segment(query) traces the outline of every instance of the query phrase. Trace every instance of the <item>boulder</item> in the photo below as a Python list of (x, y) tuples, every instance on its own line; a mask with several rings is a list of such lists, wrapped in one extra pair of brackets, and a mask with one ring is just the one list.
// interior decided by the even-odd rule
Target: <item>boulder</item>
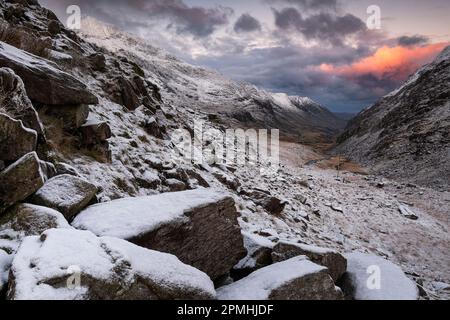
[(25, 238), (12, 263), (10, 280), (7, 298), (14, 300), (160, 300), (215, 299), (215, 292), (213, 284), (206, 274), (182, 263), (174, 256), (139, 247), (123, 240), (105, 237), (99, 238), (87, 231), (52, 229), (45, 232), (40, 236), (34, 236)]
[(175, 179), (168, 179), (164, 181), (164, 184), (168, 187), (171, 192), (175, 192), (184, 191), (188, 188), (187, 187), (185, 183), (179, 180)]
[(279, 262), (287, 260), (297, 256), (306, 256), (313, 262), (328, 268), (330, 274), (334, 281), (337, 282), (347, 270), (347, 261), (343, 256), (336, 251), (329, 249), (312, 246), (303, 244), (281, 241), (273, 249), (272, 256), (273, 262)]
[(417, 220), (419, 219), (417, 215), (413, 212), (411, 208), (406, 205), (400, 205), (399, 208), (399, 212), (406, 218), (413, 220)]
[(24, 156), (1, 172), (0, 173), (0, 214), (4, 212), (9, 207), (16, 203), (25, 199), (34, 193), (43, 186), (45, 178), (40, 167), (40, 161), (36, 153), (32, 152)]
[(157, 120), (153, 117), (150, 118), (143, 121), (142, 125), (148, 134), (155, 137), (159, 139), (162, 139), (166, 131), (165, 127), (159, 124)]
[(6, 67), (10, 68), (23, 80), (28, 96), (32, 101), (46, 105), (66, 105), (97, 104), (99, 99), (87, 89), (86, 85), (74, 77), (59, 69), (57, 65), (47, 60), (38, 57), (21, 50), (0, 41), (0, 65)]
[(43, 108), (40, 112), (44, 113), (53, 117), (60, 120), (62, 125), (64, 129), (68, 130), (72, 130), (80, 128), (87, 121), (90, 111), (88, 105), (65, 105), (63, 106), (47, 106)]
[(91, 67), (94, 71), (97, 71), (102, 72), (106, 70), (106, 59), (104, 55), (100, 53), (96, 53), (89, 56), (89, 60)]
[(390, 262), (378, 256), (360, 253), (353, 253), (345, 255), (348, 263), (347, 272), (343, 278), (341, 286), (348, 298), (356, 300), (419, 300), (419, 292), (416, 284), (405, 275), (401, 268)]
[(238, 222), (234, 199), (220, 191), (202, 189), (175, 193), (168, 193), (146, 197), (123, 199), (91, 206), (79, 214), (74, 220), (72, 224), (75, 228), (91, 231), (99, 236), (109, 236), (124, 239), (146, 248), (169, 253), (176, 255), (180, 260), (205, 272), (214, 280), (228, 273), (246, 254)]
[(132, 111), (138, 108), (141, 104), (139, 98), (134, 89), (130, 81), (126, 79), (123, 77), (119, 77), (117, 80), (117, 84), (120, 91), (121, 103), (123, 106)]
[(80, 177), (82, 177), (81, 176), (77, 169), (76, 169), (70, 165), (62, 162), (55, 163), (56, 175), (62, 175), (66, 174), (75, 176)]
[(59, 175), (49, 180), (31, 197), (30, 202), (34, 204), (52, 208), (60, 212), (65, 216), (67, 220), (71, 219), (89, 204), (98, 191), (96, 186), (81, 178), (70, 175)]
[(0, 249), (0, 300), (3, 295), (3, 294), (6, 290), (8, 282), (9, 274), (10, 267), (13, 259), (13, 255), (11, 255)]
[(251, 191), (249, 195), (254, 202), (258, 205), (262, 206), (267, 212), (274, 215), (278, 215), (282, 213), (287, 205), (287, 202), (276, 197), (271, 195), (270, 192), (263, 190), (256, 189)]
[(272, 264), (273, 263), (272, 256), (272, 251), (274, 246), (273, 242), (263, 237), (247, 232), (242, 232), (243, 237), (244, 241), (244, 245), (247, 251), (247, 256), (240, 261), (233, 269), (231, 275), (234, 280), (238, 280), (249, 275), (251, 273), (257, 270)]
[(12, 69), (8, 68), (0, 68), (0, 87), (2, 91), (2, 95), (0, 103), (6, 113), (15, 119), (22, 121), (25, 127), (35, 130), (39, 137), (45, 139), (44, 130), (38, 114), (34, 108), (30, 100), (27, 95), (22, 79), (16, 75)]
[(91, 120), (88, 121), (80, 127), (80, 132), (82, 137), (82, 141), (84, 145), (89, 146), (95, 145), (101, 142), (105, 142), (107, 139), (111, 138), (112, 134), (111, 130), (109, 126), (106, 122), (102, 122)]
[(36, 131), (24, 127), (22, 121), (16, 120), (5, 114), (0, 113), (0, 160), (7, 162), (15, 161), (28, 153), (35, 151), (37, 143), (37, 135)]
[(213, 174), (216, 179), (227, 187), (232, 190), (237, 191), (241, 185), (240, 181), (235, 177), (233, 177), (223, 172), (218, 170), (219, 171), (215, 171)]
[(232, 284), (218, 289), (217, 293), (219, 300), (341, 300), (343, 296), (339, 288), (336, 287), (326, 268), (313, 263), (305, 257), (299, 256), (286, 261), (271, 265), (254, 272), (247, 277)]

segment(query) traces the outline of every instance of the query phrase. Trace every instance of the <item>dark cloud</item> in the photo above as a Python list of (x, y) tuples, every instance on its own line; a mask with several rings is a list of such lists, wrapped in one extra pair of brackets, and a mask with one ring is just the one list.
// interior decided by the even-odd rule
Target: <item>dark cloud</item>
[(189, 33), (195, 36), (200, 37), (208, 36), (214, 32), (217, 27), (225, 25), (229, 23), (229, 18), (233, 12), (231, 8), (220, 6), (213, 8), (207, 8), (196, 6), (189, 6), (181, 0), (130, 0), (126, 1), (118, 0), (40, 0), (41, 4), (48, 7), (58, 9), (59, 13), (64, 13), (66, 7), (73, 4), (80, 6), (83, 15), (87, 15), (92, 16), (126, 29), (138, 26), (144, 27), (159, 18), (169, 20), (168, 26), (174, 29), (178, 33)]
[(304, 35), (305, 39), (324, 40), (328, 41), (334, 45), (342, 45), (342, 42), (347, 36), (362, 32), (367, 30), (366, 24), (360, 19), (353, 15), (349, 14), (342, 16), (322, 12), (305, 17), (295, 8), (292, 7), (283, 9), (280, 11), (273, 9), (275, 17), (275, 23), (277, 27), (286, 30), (294, 30)]
[(275, 4), (278, 3), (282, 4), (282, 3), (295, 6), (298, 7), (303, 10), (311, 10), (315, 11), (328, 10), (337, 11), (338, 7), (339, 9), (339, 4), (337, 0), (266, 0), (266, 2)]
[(249, 32), (261, 30), (261, 25), (259, 21), (255, 18), (252, 16), (248, 14), (242, 14), (238, 19), (235, 24), (234, 27), (235, 32), (239, 33), (244, 32)]
[(423, 45), (428, 44), (429, 42), (429, 38), (425, 36), (420, 35), (417, 35), (413, 36), (403, 36), (398, 38), (398, 45), (406, 47), (410, 46)]

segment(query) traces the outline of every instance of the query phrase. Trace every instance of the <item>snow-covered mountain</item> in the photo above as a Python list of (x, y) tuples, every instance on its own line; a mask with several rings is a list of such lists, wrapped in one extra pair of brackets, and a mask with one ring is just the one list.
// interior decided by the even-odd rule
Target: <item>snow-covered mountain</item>
[(283, 93), (272, 93), (245, 82), (233, 81), (215, 71), (191, 65), (180, 60), (161, 49), (154, 47), (137, 37), (120, 31), (93, 18), (88, 17), (83, 20), (82, 27), (82, 34), (83, 38), (109, 50), (136, 60), (148, 71), (148, 78), (159, 86), (164, 94), (165, 101), (176, 107), (188, 106), (200, 111), (213, 114), (220, 118), (219, 122), (227, 126), (243, 128), (271, 128), (280, 129), (282, 136), (305, 142), (314, 142), (329, 138), (344, 128), (345, 122), (337, 117), (324, 107), (307, 97), (289, 96)]
[(340, 145), (336, 148), (336, 152), (343, 153), (352, 159), (363, 163), (372, 166), (375, 172), (381, 173), (387, 176), (427, 185), (449, 187), (450, 177), (450, 47), (448, 47), (430, 64), (425, 66), (419, 70), (402, 86), (362, 112), (350, 122), (346, 130), (339, 139)]

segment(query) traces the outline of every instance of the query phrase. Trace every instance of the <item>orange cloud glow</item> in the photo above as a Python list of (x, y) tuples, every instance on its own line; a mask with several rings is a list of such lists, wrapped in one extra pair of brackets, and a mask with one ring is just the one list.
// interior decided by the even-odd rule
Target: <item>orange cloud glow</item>
[(449, 43), (439, 43), (416, 47), (405, 47), (399, 46), (391, 47), (385, 46), (380, 48), (372, 55), (352, 64), (343, 66), (334, 66), (330, 64), (322, 64), (318, 69), (325, 73), (346, 76), (344, 77), (352, 78), (364, 75), (372, 75), (379, 79), (389, 78), (396, 81), (402, 81), (422, 66), (432, 61)]

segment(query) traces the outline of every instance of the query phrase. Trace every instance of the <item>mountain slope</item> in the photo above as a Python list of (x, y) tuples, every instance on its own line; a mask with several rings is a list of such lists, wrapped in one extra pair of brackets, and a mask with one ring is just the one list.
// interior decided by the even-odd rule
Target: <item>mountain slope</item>
[(339, 138), (339, 144), (335, 152), (347, 155), (351, 159), (371, 166), (375, 172), (391, 177), (425, 185), (448, 187), (450, 179), (450, 63), (450, 47), (447, 47), (432, 63), (420, 69), (401, 87), (383, 98), (373, 106), (363, 111), (350, 122), (345, 132)]
[(176, 107), (189, 106), (195, 106), (196, 110), (217, 115), (221, 123), (227, 126), (243, 128), (271, 128), (280, 129), (282, 136), (298, 140), (300, 135), (301, 142), (314, 142), (318, 140), (327, 139), (338, 133), (345, 127), (345, 121), (337, 117), (327, 109), (308, 98), (271, 93), (260, 89), (248, 83), (233, 81), (214, 71), (194, 66), (179, 60), (163, 50), (153, 47), (141, 39), (125, 33), (92, 18), (83, 19), (82, 28), (82, 34), (85, 39), (111, 51), (119, 53), (139, 62), (149, 72), (148, 77), (159, 86), (164, 94), (166, 102)]

